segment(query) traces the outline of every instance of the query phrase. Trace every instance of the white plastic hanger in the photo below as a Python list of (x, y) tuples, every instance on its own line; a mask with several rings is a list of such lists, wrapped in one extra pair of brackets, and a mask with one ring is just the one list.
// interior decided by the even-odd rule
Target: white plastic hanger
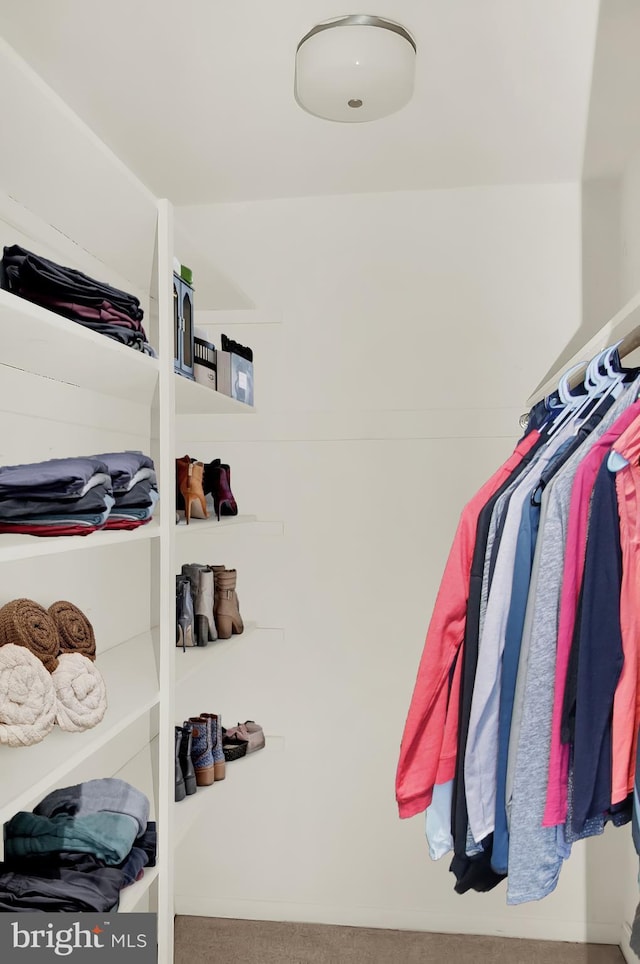
[[(619, 397), (624, 388), (624, 381), (626, 373), (619, 368), (613, 368), (613, 359), (620, 342), (608, 348), (598, 356), (598, 372), (597, 377), (601, 378), (602, 390), (600, 397), (593, 408), (589, 412), (589, 417), (597, 410), (605, 399), (611, 396), (615, 398)], [(599, 371), (601, 364), (607, 374), (603, 377)]]
[(584, 399), (584, 395), (581, 391), (578, 395), (571, 394), (569, 383), (570, 377), (576, 372), (586, 367), (588, 362), (579, 362), (564, 373), (559, 380), (557, 389), (559, 399), (562, 405), (561, 409), (551, 424), (548, 431), (549, 436), (553, 435), (560, 426), (568, 421), (575, 409), (581, 404)]
[[(606, 348), (591, 360), (587, 369), (587, 374), (585, 378), (585, 384), (590, 390), (588, 396), (572, 417), (577, 422), (576, 433), (587, 416), (591, 416), (597, 409), (605, 398), (609, 396), (624, 376), (614, 372), (610, 365), (607, 369), (607, 374), (603, 374), (600, 369), (615, 349), (615, 345), (613, 348)], [(591, 407), (592, 401), (596, 401), (595, 405)]]

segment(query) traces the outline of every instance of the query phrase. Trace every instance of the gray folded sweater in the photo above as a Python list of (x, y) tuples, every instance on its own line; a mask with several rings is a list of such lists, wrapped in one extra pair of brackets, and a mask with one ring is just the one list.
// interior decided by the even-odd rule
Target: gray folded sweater
[(103, 812), (128, 815), (136, 821), (139, 827), (137, 836), (145, 832), (149, 817), (149, 800), (143, 793), (123, 780), (115, 778), (104, 778), (92, 780), (73, 786), (55, 790), (46, 796), (34, 809), (35, 814), (50, 818), (62, 814), (73, 816), (83, 816)]

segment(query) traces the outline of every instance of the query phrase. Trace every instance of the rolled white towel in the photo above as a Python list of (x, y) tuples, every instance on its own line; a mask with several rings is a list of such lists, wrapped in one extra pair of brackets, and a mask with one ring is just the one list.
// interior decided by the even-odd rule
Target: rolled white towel
[(56, 694), (51, 675), (37, 657), (25, 647), (13, 644), (0, 646), (0, 744), (16, 747), (33, 745), (40, 742), (54, 727), (56, 709)]
[(63, 730), (73, 732), (89, 729), (97, 725), (103, 718), (107, 708), (106, 686), (102, 675), (94, 662), (85, 656), (78, 653), (67, 653), (59, 656), (59, 665), (52, 675), (57, 701), (55, 721)]

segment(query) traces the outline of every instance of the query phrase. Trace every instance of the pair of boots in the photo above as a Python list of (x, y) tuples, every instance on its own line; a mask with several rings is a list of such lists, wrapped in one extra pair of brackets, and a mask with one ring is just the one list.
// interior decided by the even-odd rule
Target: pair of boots
[(238, 515), (238, 508), (231, 489), (230, 465), (221, 463), (221, 459), (215, 459), (208, 464), (192, 459), (188, 455), (176, 460), (176, 507), (185, 509), (186, 524), (189, 524), (191, 516), (202, 519), (208, 518), (206, 495), (212, 494), (215, 511), (218, 521), (222, 515), (233, 516)]
[(192, 759), (192, 750), (193, 728), (191, 722), (185, 722), (183, 727), (175, 726), (175, 801), (179, 802), (187, 796), (196, 792), (197, 786), (196, 775)]
[(192, 748), (191, 753), (197, 786), (209, 786), (216, 781), (225, 780), (225, 760), (222, 741), (223, 730), (221, 718), (218, 714), (204, 713), (197, 717), (190, 717), (185, 726), (190, 725), (192, 729)]
[[(237, 570), (228, 570), (223, 566), (212, 566), (197, 564), (185, 564), (182, 568), (182, 576), (177, 577), (178, 581), (184, 580), (188, 581), (192, 602), (190, 611), (193, 615), (194, 637), (193, 645), (203, 646), (217, 639), (228, 639), (234, 634), (241, 634), (244, 628), (239, 609), (239, 600), (236, 592), (237, 578)], [(181, 625), (181, 610), (178, 609), (177, 621), (179, 629)], [(182, 635), (183, 647), (189, 644), (184, 631)], [(181, 590), (181, 601), (185, 591), (182, 585)], [(179, 632), (176, 645), (181, 645)]]

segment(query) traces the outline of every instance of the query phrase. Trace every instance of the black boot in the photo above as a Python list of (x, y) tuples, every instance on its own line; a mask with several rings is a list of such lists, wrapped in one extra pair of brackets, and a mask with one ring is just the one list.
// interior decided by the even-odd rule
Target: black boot
[(182, 735), (179, 752), (179, 760), (182, 772), (186, 795), (190, 795), (196, 792), (197, 788), (195, 771), (193, 765), (191, 753), (192, 749), (192, 723), (186, 723), (182, 728), (178, 727)]
[(175, 728), (175, 794), (174, 798), (176, 802), (182, 801), (186, 795), (185, 781), (181, 764), (180, 753), (183, 736), (183, 729), (177, 725)]

